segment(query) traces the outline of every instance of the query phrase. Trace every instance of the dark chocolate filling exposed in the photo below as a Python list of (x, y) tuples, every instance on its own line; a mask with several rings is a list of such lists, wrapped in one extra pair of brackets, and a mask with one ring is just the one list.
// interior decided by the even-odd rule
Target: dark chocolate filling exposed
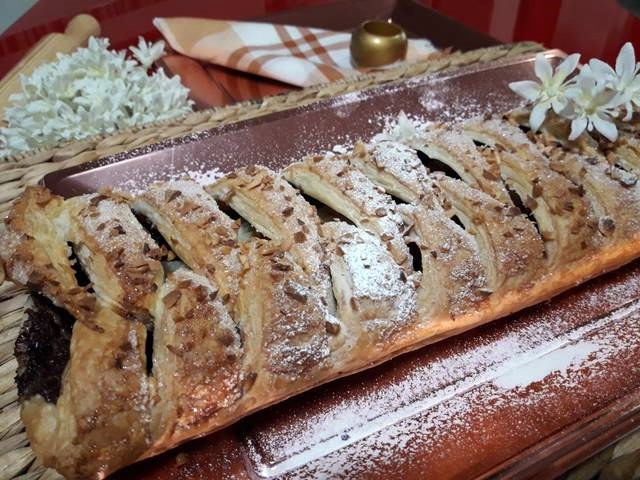
[(417, 154), (419, 158), (425, 167), (431, 172), (440, 172), (444, 173), (448, 177), (461, 180), (460, 176), (451, 166), (444, 162), (435, 158), (430, 157), (424, 152), (420, 150), (416, 150)]
[(25, 310), (23, 323), (15, 344), (15, 354), (18, 364), (17, 374), (15, 380), (17, 385), (19, 398), (21, 402), (39, 394), (48, 402), (55, 403), (60, 394), (62, 375), (70, 356), (70, 343), (73, 324), (75, 320), (69, 313), (55, 306), (47, 299), (39, 295), (31, 293), (31, 305)]

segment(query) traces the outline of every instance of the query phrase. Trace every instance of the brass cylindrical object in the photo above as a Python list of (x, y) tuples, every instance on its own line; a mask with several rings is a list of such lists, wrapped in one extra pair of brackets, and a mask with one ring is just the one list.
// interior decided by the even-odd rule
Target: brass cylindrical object
[(407, 51), (408, 41), (405, 31), (397, 24), (390, 22), (373, 20), (364, 22), (352, 33), (350, 46), (350, 50), (353, 63), (358, 67), (377, 67), (389, 64), (405, 58)]

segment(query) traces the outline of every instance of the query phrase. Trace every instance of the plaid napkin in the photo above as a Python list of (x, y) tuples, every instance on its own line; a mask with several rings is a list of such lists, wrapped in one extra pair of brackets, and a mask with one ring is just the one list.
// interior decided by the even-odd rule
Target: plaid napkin
[[(349, 51), (350, 33), (330, 31), (321, 29), (272, 24), (190, 18), (155, 18), (153, 22), (173, 49), (186, 56), (203, 61), (277, 80), (301, 87), (337, 80), (363, 73), (352, 65)], [(405, 62), (415, 62), (423, 60), (437, 51), (429, 40), (410, 40)]]

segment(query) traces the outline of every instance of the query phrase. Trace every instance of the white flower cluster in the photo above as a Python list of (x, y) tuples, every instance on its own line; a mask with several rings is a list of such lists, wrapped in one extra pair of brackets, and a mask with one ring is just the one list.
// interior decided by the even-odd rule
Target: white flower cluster
[(125, 51), (116, 52), (108, 49), (109, 40), (91, 37), (87, 48), (79, 49), (71, 54), (59, 54), (57, 61), (41, 65), (28, 77), (21, 77), (22, 92), (11, 96), (12, 105), (4, 110), (7, 127), (0, 129), (0, 158), (66, 140), (76, 140), (103, 133), (112, 133), (121, 129), (174, 117), (191, 111), (193, 102), (188, 99), (189, 90), (181, 84), (178, 75), (168, 78), (162, 69), (149, 73), (148, 69), (154, 61), (164, 54), (164, 41), (149, 46), (141, 37), (137, 47), (131, 47), (135, 60), (127, 57)]
[(509, 83), (510, 88), (533, 104), (529, 121), (531, 127), (535, 132), (541, 127), (550, 108), (560, 116), (571, 120), (571, 129), (569, 140), (574, 140), (586, 130), (591, 131), (595, 130), (611, 141), (616, 141), (618, 133), (615, 121), (627, 121), (631, 119), (635, 108), (640, 107), (640, 63), (636, 63), (635, 53), (631, 43), (625, 43), (617, 57), (615, 69), (598, 59), (592, 59), (588, 64), (581, 67), (578, 74), (568, 79), (578, 65), (580, 54), (570, 55), (553, 70), (551, 64), (543, 54), (538, 54), (535, 61), (535, 73), (541, 82), (523, 81)]

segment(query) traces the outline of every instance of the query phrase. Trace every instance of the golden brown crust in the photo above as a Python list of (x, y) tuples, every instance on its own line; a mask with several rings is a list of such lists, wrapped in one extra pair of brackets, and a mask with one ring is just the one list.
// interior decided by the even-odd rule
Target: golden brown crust
[(425, 133), (415, 145), (419, 149), (431, 157), (444, 163), (453, 169), (460, 177), (468, 185), (491, 196), (503, 204), (513, 205), (509, 195), (502, 181), (498, 164), (494, 157), (486, 152), (478, 150), (471, 137), (458, 127), (441, 126)]
[(444, 194), (448, 202), (447, 208), (459, 218), (469, 233), (475, 237), (483, 264), (486, 270), (489, 287), (492, 291), (511, 289), (526, 283), (539, 275), (543, 259), (543, 244), (534, 226), (517, 208), (504, 205), (483, 192), (473, 189), (463, 182), (443, 175), (434, 175), (435, 184)]
[(544, 241), (547, 260), (551, 267), (581, 258), (600, 241), (598, 231), (593, 228), (589, 220), (593, 212), (589, 201), (581, 193), (578, 187), (567, 179), (550, 168), (547, 160), (541, 152), (517, 126), (507, 121), (494, 119), (478, 123), (471, 123), (465, 126), (471, 135), (495, 148), (498, 155), (501, 173), (511, 187), (519, 196), (527, 208), (533, 213)]
[[(378, 168), (366, 167), (374, 157), (360, 155), (356, 164), (378, 185), (402, 193), (401, 199), (415, 203), (420, 207), (412, 212), (422, 218), (422, 227), (412, 232), (422, 238), (419, 244), (423, 260), (429, 268), (426, 272), (424, 282), (435, 281), (439, 275), (441, 282), (453, 274), (452, 266), (448, 270), (445, 262), (437, 262), (431, 267), (432, 260), (427, 255), (433, 256), (449, 236), (458, 245), (453, 253), (462, 255), (466, 262), (458, 266), (459, 288), (464, 285), (464, 289), (452, 290), (466, 299), (467, 308), (496, 290), (514, 287), (526, 282), (538, 275), (543, 252), (542, 242), (534, 227), (517, 208), (502, 203), (482, 191), (472, 188), (462, 181), (450, 178), (439, 172), (428, 175), (424, 166), (418, 164), (409, 157), (394, 155), (379, 155), (375, 162)], [(426, 294), (426, 285), (420, 288), (419, 302), (423, 312), (436, 307), (440, 303), (447, 305), (442, 295), (438, 301)], [(464, 234), (448, 220), (440, 220), (444, 216), (443, 205), (450, 216), (457, 215), (468, 230)], [(412, 190), (414, 194), (405, 194), (403, 189)], [(453, 307), (454, 315), (463, 310)], [(419, 220), (413, 215), (407, 215), (408, 219)], [(386, 177), (381, 182), (381, 175)], [(430, 233), (431, 228), (437, 233)]]
[(317, 156), (308, 158), (303, 162), (290, 165), (282, 172), (285, 178), (308, 195), (327, 205), (360, 227), (376, 234), (389, 249), (397, 263), (402, 266), (408, 275), (411, 271), (409, 251), (401, 235), (405, 227), (393, 201), (382, 188), (375, 185), (363, 174), (349, 163), (348, 157), (328, 156)]
[[(220, 183), (235, 195), (247, 193), (249, 208), (244, 210), (271, 240), (252, 239), (240, 244), (240, 290), (233, 312), (240, 333), (236, 333), (219, 297), (212, 298), (216, 283), (182, 269), (170, 275), (158, 293), (137, 296), (138, 306), (153, 302), (157, 330), (153, 381), (147, 386), (141, 347), (144, 331), (139, 322), (126, 322), (116, 314), (103, 309), (96, 317), (101, 330), (92, 331), (77, 323), (72, 341), (72, 359), (56, 406), (34, 396), (24, 404), (24, 419), (40, 457), (72, 477), (99, 477), (126, 463), (161, 452), (191, 438), (219, 429), (250, 413), (312, 387), (358, 371), (549, 298), (589, 278), (622, 265), (640, 255), (640, 236), (631, 214), (618, 213), (613, 234), (608, 236), (590, 221), (629, 202), (634, 213), (639, 203), (633, 186), (614, 185), (621, 169), (605, 165), (602, 155), (593, 166), (580, 148), (567, 157), (564, 144), (524, 134), (512, 124), (490, 121), (470, 128), (495, 149), (483, 151), (481, 161), (500, 168), (500, 176), (511, 187), (545, 205), (537, 214), (561, 234), (590, 240), (588, 247), (572, 253), (559, 239), (551, 261), (544, 261), (544, 245), (533, 223), (515, 207), (499, 200), (501, 179), (483, 186), (472, 174), (476, 187), (438, 173), (429, 176), (408, 147), (384, 145), (400, 155), (389, 161), (371, 160), (363, 146), (345, 157), (319, 157), (288, 168), (286, 177), (352, 220), (358, 227), (336, 222), (320, 225), (331, 247), (331, 265), (343, 324), (336, 323), (324, 307), (305, 254), (316, 250), (296, 250), (281, 203), (287, 185), (273, 193), (259, 185), (274, 185), (275, 173), (260, 169), (240, 172), (241, 185), (234, 181)], [(407, 273), (409, 254), (399, 262), (406, 238), (419, 244), (423, 259), (423, 273)], [(78, 218), (60, 217), (55, 226), (77, 223), (84, 227), (93, 212), (80, 209)], [(575, 233), (568, 227), (577, 217), (575, 211), (585, 211), (586, 222)], [(573, 204), (568, 214), (556, 211), (562, 194)], [(101, 256), (111, 248), (104, 240), (91, 248)], [(396, 206), (385, 190), (412, 204)], [(307, 215), (301, 202), (290, 214)], [(447, 215), (458, 215), (464, 228), (457, 225)], [(219, 330), (228, 341), (205, 333)], [(87, 456), (86, 451), (97, 452), (98, 461)], [(74, 436), (76, 425), (83, 426), (79, 436)], [(156, 286), (155, 275), (144, 280)], [(103, 302), (121, 309), (121, 302)], [(97, 235), (97, 228), (81, 238)], [(413, 284), (422, 278), (416, 294)], [(379, 202), (386, 211), (375, 212)], [(103, 275), (95, 283), (111, 280)]]
[(264, 167), (251, 166), (238, 170), (207, 187), (207, 191), (219, 200), (228, 205), (251, 224), (256, 230), (289, 252), (307, 275), (312, 279), (312, 284), (317, 290), (323, 303), (327, 305), (330, 311), (335, 311), (331, 295), (331, 283), (324, 250), (318, 230), (320, 222), (317, 212), (288, 182), (274, 172)]
[(42, 187), (28, 187), (14, 204), (7, 218), (0, 222), (0, 241), (3, 246), (0, 250), (0, 258), (4, 264), (7, 276), (18, 283), (40, 292), (51, 300), (56, 305), (65, 308), (86, 325), (96, 328), (93, 319), (96, 308), (96, 298), (85, 289), (79, 286), (70, 260), (71, 250), (56, 226), (55, 222), (62, 208), (63, 199)]
[(415, 149), (401, 143), (388, 141), (374, 143), (368, 146), (361, 143), (357, 143), (349, 159), (351, 163), (374, 183), (385, 190), (387, 194), (392, 195), (407, 203), (416, 203), (423, 192), (424, 185), (428, 178), (428, 172), (420, 160)]
[(213, 421), (218, 412), (233, 405), (242, 396), (242, 373), (243, 351), (239, 333), (225, 306), (217, 288), (206, 279), (183, 268), (169, 274), (159, 293), (155, 311), (153, 369), (156, 397), (153, 407), (152, 436), (154, 445), (163, 445), (179, 442), (194, 435), (194, 431)]
[(356, 146), (350, 161), (376, 184), (397, 197), (415, 205), (398, 207), (407, 224), (412, 225), (407, 235), (408, 240), (414, 242), (420, 250), (422, 269), (422, 277), (417, 293), (419, 316), (423, 319), (450, 314), (454, 316), (472, 308), (493, 292), (487, 283), (486, 272), (475, 239), (448, 217), (442, 206), (442, 201), (434, 190), (433, 179), (422, 164), (413, 148), (392, 142), (381, 142), (367, 150), (363, 145)]
[(489, 286), (485, 268), (475, 240), (472, 236), (449, 218), (438, 203), (429, 207), (423, 204), (413, 206), (403, 207), (403, 215), (410, 217), (413, 227), (410, 238), (414, 240), (420, 249), (422, 268), (422, 279), (418, 292), (418, 301), (420, 318), (425, 319), (450, 315), (454, 317), (474, 308), (493, 292)]
[(635, 175), (629, 173), (610, 163), (599, 153), (586, 154), (568, 151), (564, 150), (547, 138), (540, 136), (541, 148), (549, 160), (551, 169), (563, 175), (578, 186), (576, 191), (585, 195), (589, 200), (593, 210), (593, 216), (592, 223), (602, 236), (602, 242), (612, 239), (621, 241), (637, 234), (640, 228), (640, 186)]
[(160, 261), (163, 252), (138, 222), (128, 206), (127, 199), (119, 195), (110, 193), (100, 193), (71, 198), (64, 203), (65, 215), (63, 222), (67, 225), (67, 236), (74, 245), (77, 256), (80, 263), (92, 282), (99, 303), (104, 307), (114, 309), (123, 316), (147, 320), (154, 305), (156, 293), (163, 279), (163, 270)]
[(616, 142), (604, 145), (603, 152), (606, 156), (609, 163), (615, 164), (636, 175), (640, 175), (640, 140), (637, 132), (629, 132), (620, 127), (619, 132), (619, 136)]
[(208, 278), (220, 288), (220, 296), (231, 300), (229, 305), (232, 306), (237, 295), (240, 269), (237, 238), (238, 224), (221, 211), (216, 203), (199, 184), (188, 180), (182, 180), (155, 184), (132, 201), (132, 207), (151, 221), (180, 259), (194, 271)]
[(144, 352), (146, 331), (142, 324), (125, 320), (110, 310), (100, 310), (93, 319), (100, 332), (76, 322), (73, 329), (70, 360), (64, 375), (61, 394), (56, 404), (47, 403), (39, 394), (23, 403), (21, 413), (32, 448), (45, 466), (54, 468), (69, 478), (100, 478), (136, 460), (150, 445), (149, 426), (150, 420), (149, 397), (150, 390), (146, 373)]
[(389, 252), (375, 235), (342, 222), (327, 222), (322, 227), (323, 235), (330, 240), (330, 265), (339, 318), (346, 324), (352, 340), (356, 342), (348, 347), (357, 350), (373, 348), (383, 351), (393, 343), (395, 336), (409, 328), (417, 319), (417, 309), (414, 283), (418, 282), (420, 278), (409, 278), (395, 262)]
[(297, 264), (289, 253), (267, 241), (255, 240), (243, 245), (244, 269), (234, 318), (242, 330), (245, 359), (248, 396), (243, 399), (243, 404), (256, 404), (266, 395), (279, 390), (286, 390), (315, 381), (331, 366), (329, 337), (333, 332), (327, 322), (331, 321), (308, 277)]

